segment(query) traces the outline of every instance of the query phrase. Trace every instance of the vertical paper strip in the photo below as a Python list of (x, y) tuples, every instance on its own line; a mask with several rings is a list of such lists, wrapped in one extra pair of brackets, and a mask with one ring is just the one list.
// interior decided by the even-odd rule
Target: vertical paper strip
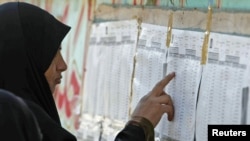
[(207, 55), (208, 45), (210, 32), (211, 28), (212, 18), (212, 8), (209, 6), (208, 8), (207, 21), (206, 29), (204, 37), (204, 40), (202, 48), (201, 64), (202, 65), (206, 64)]
[(172, 32), (173, 16), (173, 12), (171, 12), (169, 17), (168, 26), (167, 35), (167, 39), (166, 44), (167, 48), (169, 48), (171, 40)]

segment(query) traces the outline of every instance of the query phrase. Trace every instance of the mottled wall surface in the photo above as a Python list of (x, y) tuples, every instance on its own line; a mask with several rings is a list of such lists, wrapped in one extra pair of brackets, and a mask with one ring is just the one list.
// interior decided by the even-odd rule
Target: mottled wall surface
[(232, 10), (250, 10), (250, 7), (248, 6), (250, 3), (250, 1), (248, 0), (97, 0), (97, 4), (107, 4), (122, 5), (141, 6), (149, 6), (164, 7), (181, 9), (184, 8), (189, 8), (206, 9), (208, 5), (210, 5), (214, 8)]

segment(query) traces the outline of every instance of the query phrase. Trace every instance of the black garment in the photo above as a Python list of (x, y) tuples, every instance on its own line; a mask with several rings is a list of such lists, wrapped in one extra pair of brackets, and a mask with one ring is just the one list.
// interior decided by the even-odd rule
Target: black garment
[(50, 141), (75, 141), (76, 139), (73, 135), (61, 127), (59, 117), (54, 100), (47, 81), (44, 74), (48, 68), (60, 46), (61, 42), (70, 29), (69, 27), (56, 20), (52, 15), (36, 6), (22, 2), (11, 2), (0, 5), (0, 79), (0, 88), (8, 90), (12, 92), (16, 95), (24, 99), (38, 120), (43, 136), (43, 140)]
[[(68, 131), (64, 130), (59, 126), (58, 127), (58, 123), (57, 123), (49, 117), (41, 107), (33, 103), (34, 102), (27, 101), (27, 104), (28, 106), (33, 112), (37, 117), (37, 120), (40, 124), (40, 128), (42, 133), (46, 135), (48, 135), (43, 137), (43, 141), (71, 141), (73, 140), (73, 136), (71, 135), (69, 135)], [(75, 138), (74, 140), (76, 140)]]
[(134, 125), (128, 125), (116, 136), (115, 141), (146, 141), (145, 136), (145, 134), (142, 128)]
[(0, 119), (1, 117), (0, 124), (0, 140), (3, 141), (41, 141), (42, 139), (42, 135), (39, 129), (39, 127), (35, 117), (22, 99), (17, 97), (11, 93), (7, 91), (3, 90), (0, 89)]

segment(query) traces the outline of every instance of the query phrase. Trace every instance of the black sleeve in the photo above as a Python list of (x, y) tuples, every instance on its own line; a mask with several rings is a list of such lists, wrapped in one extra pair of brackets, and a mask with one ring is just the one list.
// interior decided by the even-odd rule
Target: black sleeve
[(130, 125), (125, 126), (125, 127), (122, 131), (121, 130), (118, 134), (115, 139), (115, 141), (145, 141), (145, 136), (144, 132), (142, 128), (138, 126), (129, 124)]
[(0, 89), (0, 119), (1, 117), (0, 124), (0, 140), (3, 141), (40, 141), (42, 140), (42, 136), (36, 119), (33, 114), (27, 106), (23, 100), (16, 96), (12, 93), (8, 91)]
[(34, 114), (36, 117), (42, 133), (43, 137), (42, 141), (77, 141), (76, 137), (68, 131), (59, 125), (59, 124), (49, 117), (49, 116), (41, 107), (34, 103), (30, 101), (26, 100), (25, 102), (26, 102), (28, 106)]

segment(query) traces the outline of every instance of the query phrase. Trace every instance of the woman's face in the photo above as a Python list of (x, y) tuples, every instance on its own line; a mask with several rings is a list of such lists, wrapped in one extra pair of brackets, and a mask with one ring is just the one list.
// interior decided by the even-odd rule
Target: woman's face
[(45, 74), (45, 76), (47, 80), (50, 87), (51, 92), (53, 93), (55, 89), (55, 86), (61, 82), (62, 75), (60, 74), (67, 69), (67, 66), (61, 54), (60, 49), (59, 49), (56, 54), (49, 67), (46, 71)]

